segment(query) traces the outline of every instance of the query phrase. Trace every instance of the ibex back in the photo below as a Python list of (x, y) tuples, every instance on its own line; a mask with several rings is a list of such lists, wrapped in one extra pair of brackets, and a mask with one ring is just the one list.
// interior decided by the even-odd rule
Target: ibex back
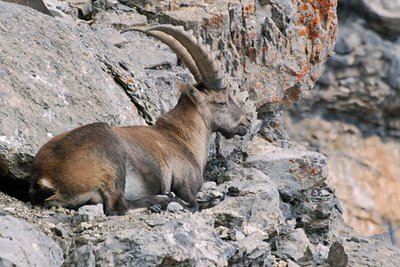
[(172, 201), (178, 201), (186, 208), (195, 211), (198, 207), (196, 196), (203, 183), (203, 174), (207, 159), (210, 137), (213, 132), (219, 132), (228, 139), (236, 135), (245, 136), (250, 125), (249, 120), (232, 98), (229, 85), (220, 71), (219, 65), (211, 54), (208, 46), (203, 46), (200, 39), (194, 38), (191, 32), (185, 32), (182, 27), (176, 27), (168, 25), (157, 25), (142, 31), (163, 41), (180, 57), (196, 79), (196, 85), (186, 84), (177, 104), (174, 108), (159, 118), (153, 126), (110, 127), (107, 123), (93, 123), (56, 136), (42, 147), (34, 160), (31, 176), (30, 196), (33, 203), (43, 202), (47, 205), (58, 205), (76, 208), (85, 204), (103, 203), (104, 211), (107, 215), (118, 215), (125, 214), (129, 208), (148, 207), (159, 204), (163, 208)]

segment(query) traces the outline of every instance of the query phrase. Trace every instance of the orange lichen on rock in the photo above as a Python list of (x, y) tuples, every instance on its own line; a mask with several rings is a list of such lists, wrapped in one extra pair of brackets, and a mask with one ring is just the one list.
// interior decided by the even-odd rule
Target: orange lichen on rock
[(255, 14), (256, 10), (256, 5), (257, 4), (253, 3), (245, 6), (243, 6), (243, 17), (246, 18), (254, 14)]
[(308, 74), (310, 69), (310, 65), (308, 62), (303, 68), (299, 70), (295, 70), (291, 69), (291, 74), (296, 77), (297, 81), (301, 81), (307, 74), (307, 72)]
[(305, 1), (300, 1), (298, 4), (297, 22), (296, 31), (299, 37), (306, 37), (311, 40), (313, 47), (312, 53), (310, 56), (311, 63), (315, 63), (319, 61), (320, 54), (323, 49), (323, 44), (325, 43), (327, 34), (322, 33), (333, 31), (331, 35), (329, 35), (332, 41), (336, 36), (336, 25), (337, 21), (336, 10), (337, 0), (307, 0)]
[(218, 28), (216, 29), (220, 28), (223, 24), (224, 20), (224, 16), (221, 14), (218, 14), (214, 15), (209, 19), (207, 24), (208, 24), (209, 27), (214, 28)]

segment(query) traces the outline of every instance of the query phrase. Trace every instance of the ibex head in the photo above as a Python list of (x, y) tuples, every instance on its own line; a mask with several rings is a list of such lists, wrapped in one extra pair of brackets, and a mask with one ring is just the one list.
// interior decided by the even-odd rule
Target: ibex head
[(212, 132), (219, 132), (226, 138), (231, 138), (236, 135), (244, 136), (247, 132), (251, 122), (248, 120), (246, 115), (238, 105), (235, 100), (231, 95), (228, 87), (221, 90), (207, 90), (203, 84), (197, 84), (196, 86), (188, 85), (186, 90), (181, 97), (189, 97), (192, 102), (196, 104), (199, 111), (206, 119), (210, 124), (209, 126)]
[(197, 105), (200, 112), (207, 120), (210, 124), (209, 126), (212, 132), (219, 132), (226, 138), (231, 138), (236, 135), (244, 136), (247, 132), (250, 126), (250, 122), (245, 114), (238, 105), (232, 96), (230, 85), (226, 80), (218, 61), (216, 61), (208, 45), (203, 45), (200, 36), (197, 40), (193, 35), (192, 31), (185, 31), (182, 26), (162, 25), (158, 25), (144, 29), (132, 29), (144, 32), (151, 36), (155, 37), (169, 46), (181, 59), (193, 75), (198, 84), (185, 86), (181, 97), (189, 97), (193, 103)]

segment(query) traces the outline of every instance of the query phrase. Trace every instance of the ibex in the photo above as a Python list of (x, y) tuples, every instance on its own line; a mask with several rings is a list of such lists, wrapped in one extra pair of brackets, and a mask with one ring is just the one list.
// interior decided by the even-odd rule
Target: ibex
[(251, 123), (232, 97), (230, 87), (208, 47), (202, 44), (201, 38), (196, 39), (191, 32), (185, 32), (182, 27), (167, 25), (160, 25), (141, 30), (165, 43), (179, 56), (193, 75), (196, 81), (195, 85), (185, 84), (185, 89), (181, 94), (177, 104), (173, 109), (159, 117), (155, 124), (151, 126), (110, 127), (108, 124), (100, 122), (89, 124), (61, 134), (53, 138), (40, 149), (34, 160), (31, 175), (30, 196), (33, 203), (44, 202), (47, 206), (58, 205), (74, 208), (87, 204), (103, 203), (105, 215), (121, 215), (126, 213), (128, 209), (156, 205), (164, 207), (172, 201), (178, 200), (186, 208), (192, 211), (198, 210), (197, 194), (203, 183), (203, 174), (207, 160), (209, 141), (213, 132), (218, 132), (228, 139), (236, 135), (245, 136)]

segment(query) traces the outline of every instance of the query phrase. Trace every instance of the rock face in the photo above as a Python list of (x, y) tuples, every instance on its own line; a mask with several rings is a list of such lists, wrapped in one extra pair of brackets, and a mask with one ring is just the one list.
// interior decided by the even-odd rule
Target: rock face
[[(3, 265), (90, 266), (344, 266), (367, 266), (366, 261), (389, 267), (400, 260), (400, 254), (387, 243), (383, 237), (373, 239), (357, 236), (342, 220), (340, 206), (332, 190), (326, 183), (328, 176), (327, 160), (322, 154), (310, 151), (285, 139), (280, 113), (283, 104), (292, 102), (313, 86), (321, 73), (327, 56), (332, 52), (336, 29), (336, 1), (301, 2), (289, 1), (230, 1), (228, 6), (225, 1), (125, 1), (118, 2), (97, 1), (89, 8), (82, 2), (72, 1), (68, 4), (49, 1), (50, 10), (57, 16), (52, 19), (31, 9), (0, 1), (0, 95), (0, 190), (23, 199), (27, 192), (21, 181), (28, 181), (30, 162), (41, 145), (53, 135), (89, 122), (105, 121), (113, 125), (152, 124), (159, 114), (171, 108), (177, 100), (176, 80), (193, 81), (170, 50), (155, 40), (134, 32), (119, 34), (121, 28), (152, 22), (179, 24), (194, 30), (216, 51), (230, 78), (238, 98), (248, 99), (244, 105), (249, 113), (259, 112), (252, 131), (246, 138), (226, 141), (217, 135), (211, 150), (206, 182), (198, 197), (202, 210), (193, 214), (172, 206), (166, 212), (152, 213), (148, 210), (136, 210), (125, 216), (105, 217), (100, 206), (81, 207), (78, 211), (61, 208), (44, 209), (15, 199), (0, 192), (0, 246), (7, 246), (0, 250), (0, 261)], [(13, 245), (20, 254), (9, 254)], [(381, 248), (375, 253), (368, 252), (373, 246)]]
[[(395, 29), (399, 29), (400, 21), (395, 25), (385, 21), (390, 16), (394, 20), (398, 15), (396, 1), (382, 1), (377, 7), (378, 1), (346, 1), (339, 10), (340, 21), (339, 32), (335, 49), (336, 54), (328, 61), (326, 70), (318, 83), (314, 92), (304, 97), (304, 100), (293, 108), (289, 129), (292, 137), (327, 155), (332, 179), (330, 183), (336, 190), (337, 194), (343, 205), (345, 221), (361, 233), (375, 234), (390, 230), (394, 244), (400, 237), (400, 215), (397, 208), (400, 204), (399, 192), (400, 188), (400, 141), (400, 79), (400, 45), (393, 38), (398, 38), (399, 34)], [(377, 16), (376, 20), (365, 19), (365, 14), (361, 11), (366, 7)], [(386, 38), (389, 33), (392, 39)], [(387, 28), (394, 28), (390, 32)], [(385, 10), (384, 14), (378, 15)]]

